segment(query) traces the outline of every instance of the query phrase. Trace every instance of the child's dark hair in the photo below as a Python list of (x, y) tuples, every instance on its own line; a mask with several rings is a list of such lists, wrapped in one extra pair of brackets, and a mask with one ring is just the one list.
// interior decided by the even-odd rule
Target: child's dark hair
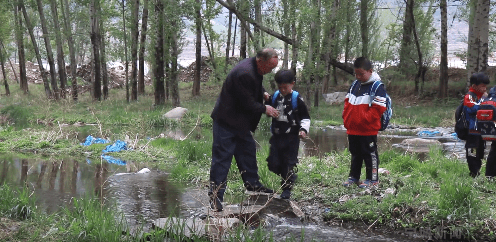
[(280, 70), (276, 73), (274, 78), (277, 84), (290, 83), (292, 83), (296, 81), (295, 76), (295, 72), (294, 74), (293, 70), (289, 69), (290, 70)]
[(365, 57), (358, 57), (354, 62), (354, 68), (358, 69), (359, 68), (363, 69), (364, 70), (371, 70), (372, 68), (372, 63)]
[(489, 77), (483, 72), (479, 72), (472, 74), (470, 78), (470, 83), (471, 85), (476, 84), (474, 85), (486, 84), (486, 85), (490, 83)]

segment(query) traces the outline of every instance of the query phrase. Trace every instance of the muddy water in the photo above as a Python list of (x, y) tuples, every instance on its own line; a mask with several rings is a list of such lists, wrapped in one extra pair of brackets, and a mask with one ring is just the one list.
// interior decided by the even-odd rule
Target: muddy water
[[(72, 198), (77, 198), (94, 195), (106, 200), (115, 200), (119, 210), (124, 214), (129, 225), (133, 227), (142, 224), (146, 229), (154, 219), (171, 215), (198, 216), (198, 211), (209, 203), (205, 191), (186, 189), (180, 189), (169, 181), (165, 172), (157, 171), (142, 174), (136, 173), (147, 166), (147, 164), (136, 164), (132, 162), (124, 162), (120, 165), (108, 163), (104, 160), (91, 161), (84, 158), (53, 158), (49, 160), (37, 159), (20, 159), (14, 156), (2, 156), (0, 160), (0, 184), (4, 182), (17, 187), (26, 186), (33, 190), (37, 198), (39, 206), (48, 213), (52, 213), (71, 203)], [(267, 225), (269, 229), (275, 233), (275, 238), (299, 238), (302, 228), (306, 229), (313, 239), (326, 241), (326, 238), (335, 238), (339, 241), (411, 241), (410, 239), (395, 238), (390, 236), (363, 234), (351, 228), (335, 228), (327, 226), (303, 224), (299, 221), (293, 221), (282, 218), (277, 218)], [(301, 143), (300, 155), (320, 156), (326, 153), (345, 149), (348, 145), (345, 131), (329, 129), (321, 129), (310, 132), (310, 138)], [(379, 149), (386, 149), (406, 138), (412, 138), (407, 136), (378, 136)]]

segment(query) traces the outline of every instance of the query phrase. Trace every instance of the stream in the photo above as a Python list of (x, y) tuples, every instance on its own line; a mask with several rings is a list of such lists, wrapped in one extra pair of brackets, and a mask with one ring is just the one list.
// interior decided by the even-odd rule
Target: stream
[[(149, 228), (153, 220), (172, 215), (186, 217), (200, 216), (199, 211), (208, 204), (207, 189), (199, 190), (172, 183), (168, 178), (168, 174), (163, 171), (146, 171), (147, 164), (126, 161), (122, 164), (113, 164), (103, 160), (89, 160), (85, 158), (66, 157), (58, 159), (45, 160), (39, 159), (18, 159), (15, 154), (7, 154), (0, 157), (0, 184), (4, 182), (15, 187), (27, 186), (34, 191), (38, 205), (44, 211), (51, 213), (58, 211), (63, 206), (70, 204), (72, 199), (93, 195), (109, 200), (115, 200), (118, 210), (122, 212), (130, 227), (144, 226), (145, 230)], [(276, 241), (282, 241), (288, 238), (300, 238), (302, 227), (305, 231), (305, 241), (311, 240), (322, 241), (412, 241), (413, 237), (407, 237), (388, 234), (382, 235), (375, 232), (364, 233), (362, 228), (358, 228), (343, 226), (330, 226), (320, 223), (303, 222), (298, 219), (281, 217), (274, 215), (266, 218), (265, 228), (272, 232)], [(321, 156), (329, 152), (342, 150), (348, 147), (346, 132), (342, 129), (329, 127), (322, 129), (315, 129), (310, 132), (310, 138), (300, 144), (300, 156)], [(446, 135), (434, 137), (425, 137), (439, 140), (443, 145), (444, 152), (448, 156), (464, 157), (463, 143)], [(411, 131), (409, 135), (378, 135), (378, 142), (379, 150), (399, 144), (404, 140), (410, 138), (417, 138), (416, 131)], [(302, 207), (304, 211), (312, 208)], [(256, 139), (265, 138), (255, 136)]]

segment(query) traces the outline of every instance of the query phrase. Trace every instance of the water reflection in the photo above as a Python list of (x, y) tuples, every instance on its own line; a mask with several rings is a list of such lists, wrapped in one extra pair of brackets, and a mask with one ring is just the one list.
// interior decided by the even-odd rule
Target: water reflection
[(50, 161), (37, 159), (19, 159), (15, 157), (0, 158), (0, 181), (14, 187), (21, 187), (26, 186), (34, 192), (37, 199), (37, 204), (44, 212), (51, 213), (58, 211), (64, 206), (70, 206), (73, 198), (97, 196), (102, 201), (115, 201), (119, 211), (123, 212), (130, 225), (153, 221), (161, 216), (167, 216), (180, 213), (178, 204), (181, 197), (178, 188), (168, 180), (166, 173), (153, 171), (145, 174), (134, 173), (147, 165), (127, 162), (125, 167), (102, 161), (87, 163), (85, 158), (78, 159), (70, 158), (63, 158), (51, 159)]

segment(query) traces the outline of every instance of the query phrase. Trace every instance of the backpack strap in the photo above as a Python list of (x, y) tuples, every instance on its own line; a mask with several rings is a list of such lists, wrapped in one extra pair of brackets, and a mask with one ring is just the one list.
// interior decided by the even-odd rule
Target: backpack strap
[(371, 98), (370, 97), (369, 107), (371, 107), (373, 100), (374, 99), (376, 95), (375, 95), (379, 86), (384, 84), (380, 81), (374, 81), (374, 83), (372, 85), (371, 90), (369, 95)]
[[(297, 109), (297, 100), (299, 93), (297, 91), (293, 90), (292, 95), (292, 109), (295, 110)], [(280, 92), (279, 90), (276, 90), (272, 97), (272, 106), (275, 106), (275, 103), (278, 96)]]
[(272, 97), (272, 104), (273, 108), (276, 102), (276, 100), (280, 92), (279, 90), (276, 90)]

